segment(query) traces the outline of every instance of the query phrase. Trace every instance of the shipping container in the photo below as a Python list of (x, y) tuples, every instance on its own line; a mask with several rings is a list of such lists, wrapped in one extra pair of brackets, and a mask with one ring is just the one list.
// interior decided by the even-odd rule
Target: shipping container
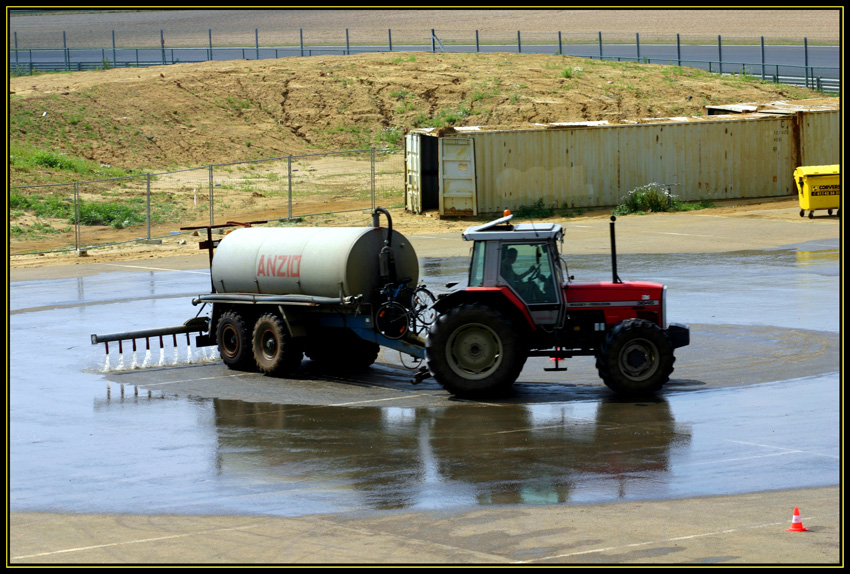
[(665, 186), (683, 201), (788, 196), (797, 194), (792, 172), (805, 159), (813, 163), (836, 163), (840, 147), (840, 111), (836, 98), (808, 109), (804, 104), (764, 106), (754, 112), (742, 104), (743, 113), (717, 114), (718, 107), (701, 117), (648, 119), (618, 124), (603, 122), (556, 123), (523, 129), (466, 128), (416, 129), (406, 134), (406, 207), (412, 212), (438, 209), (441, 216), (475, 215), (537, 205), (555, 208), (587, 208), (615, 206), (633, 189), (653, 182)]

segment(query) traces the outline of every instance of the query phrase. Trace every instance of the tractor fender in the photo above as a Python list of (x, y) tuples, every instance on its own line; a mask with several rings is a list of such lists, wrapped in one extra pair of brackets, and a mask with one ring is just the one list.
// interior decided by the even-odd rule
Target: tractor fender
[(438, 313), (443, 313), (449, 309), (468, 303), (474, 303), (483, 304), (499, 310), (509, 317), (517, 327), (524, 325), (531, 331), (536, 331), (536, 326), (525, 305), (509, 287), (505, 286), (499, 287), (469, 287), (440, 297), (433, 307)]

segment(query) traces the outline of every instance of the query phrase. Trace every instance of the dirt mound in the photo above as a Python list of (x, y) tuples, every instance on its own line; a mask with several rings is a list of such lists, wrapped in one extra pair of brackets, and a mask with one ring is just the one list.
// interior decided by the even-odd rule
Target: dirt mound
[[(537, 123), (594, 120), (620, 121), (649, 116), (700, 115), (705, 105), (813, 97), (813, 93), (793, 87), (762, 83), (749, 78), (715, 76), (696, 69), (625, 62), (606, 62), (572, 57), (507, 53), (477, 54), (384, 53), (333, 57), (286, 58), (275, 60), (213, 62), (11, 78), (10, 82), (9, 137), (12, 142), (60, 151), (119, 168), (156, 170), (337, 150), (398, 146), (405, 129), (424, 126), (475, 125), (522, 127)], [(10, 184), (37, 183), (40, 175), (11, 168)]]

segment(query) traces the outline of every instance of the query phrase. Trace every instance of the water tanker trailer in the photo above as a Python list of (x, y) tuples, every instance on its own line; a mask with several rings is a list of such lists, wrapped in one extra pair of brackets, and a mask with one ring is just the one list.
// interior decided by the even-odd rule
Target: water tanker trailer
[[(565, 371), (560, 362), (577, 355), (594, 356), (600, 377), (614, 392), (639, 396), (659, 390), (673, 372), (674, 349), (689, 344), (689, 327), (667, 322), (665, 285), (646, 282), (622, 282), (617, 275), (613, 217), (611, 222), (612, 282), (575, 283), (557, 249), (563, 240), (562, 227), (555, 224), (511, 224), (511, 215), (465, 230), (463, 239), (473, 242), (468, 284), (438, 298), (418, 282), (418, 258), (408, 238), (393, 230), (389, 211), (379, 207), (373, 213), (373, 227), (319, 228), (275, 228), (244, 226), (213, 242), (211, 226), (207, 227), (208, 240), (200, 245), (210, 251), (212, 292), (195, 297), (192, 302), (209, 311), (177, 327), (109, 335), (92, 335), (92, 344), (157, 335), (197, 332), (196, 346), (217, 346), (223, 362), (231, 369), (260, 371), (268, 375), (285, 376), (299, 367), (304, 357), (342, 373), (368, 368), (377, 358), (381, 347), (392, 348), (421, 364), (412, 383), (432, 376), (448, 391), (458, 396), (483, 397), (506, 392), (518, 377), (529, 356), (551, 357), (556, 363), (550, 370)], [(380, 226), (380, 215), (386, 216), (387, 227)]]

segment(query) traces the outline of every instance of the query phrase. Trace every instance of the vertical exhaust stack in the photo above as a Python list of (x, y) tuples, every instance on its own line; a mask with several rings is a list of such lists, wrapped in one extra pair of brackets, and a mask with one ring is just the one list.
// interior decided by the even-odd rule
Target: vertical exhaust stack
[(616, 243), (615, 236), (615, 225), (616, 217), (611, 215), (610, 230), (611, 249), (612, 267), (612, 282), (616, 284), (622, 283), (618, 275), (617, 268)]

